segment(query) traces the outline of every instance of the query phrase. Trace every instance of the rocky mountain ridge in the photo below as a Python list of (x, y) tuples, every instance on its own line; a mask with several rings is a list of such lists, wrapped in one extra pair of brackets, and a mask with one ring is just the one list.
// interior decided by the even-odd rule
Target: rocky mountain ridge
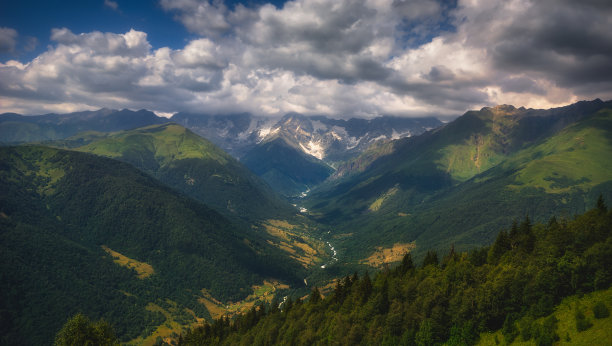
[(296, 113), (290, 113), (280, 118), (257, 117), (248, 113), (229, 115), (215, 115), (184, 113), (177, 113), (171, 119), (211, 141), (236, 157), (241, 157), (256, 145), (272, 140), (280, 134), (294, 146), (309, 155), (329, 163), (340, 161), (364, 150), (376, 141), (383, 139), (387, 140), (408, 137), (420, 134), (426, 131), (439, 126), (443, 123), (434, 117), (422, 118), (405, 118), (386, 116), (369, 119), (352, 118), (347, 120), (329, 118), (325, 116), (307, 116)]

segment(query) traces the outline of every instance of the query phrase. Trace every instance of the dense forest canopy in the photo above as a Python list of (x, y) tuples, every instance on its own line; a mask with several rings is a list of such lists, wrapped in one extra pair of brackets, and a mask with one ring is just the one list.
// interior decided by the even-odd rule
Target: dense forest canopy
[[(180, 339), (182, 345), (217, 344), (235, 345), (300, 344), (372, 344), (395, 345), (430, 345), (445, 342), (451, 345), (473, 344), (478, 341), (480, 333), (501, 329), (507, 342), (519, 337), (523, 340), (534, 339), (538, 345), (549, 345), (559, 338), (554, 317), (537, 323), (536, 319), (549, 315), (563, 297), (609, 288), (612, 281), (612, 214), (600, 197), (596, 208), (570, 220), (553, 218), (546, 224), (533, 224), (528, 217), (500, 232), (496, 240), (491, 246), (460, 253), (452, 248), (438, 260), (438, 255), (430, 251), (421, 265), (415, 265), (409, 252), (397, 267), (371, 275), (367, 274), (348, 276), (337, 282), (334, 291), (323, 299), (316, 287), (307, 300), (289, 298), (278, 307), (277, 302), (255, 309), (233, 321), (224, 318), (192, 330)], [(604, 316), (607, 306), (600, 307)]]

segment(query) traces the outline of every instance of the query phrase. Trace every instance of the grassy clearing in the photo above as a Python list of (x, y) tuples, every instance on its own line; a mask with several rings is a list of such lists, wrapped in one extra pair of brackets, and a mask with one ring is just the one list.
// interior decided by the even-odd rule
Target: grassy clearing
[(146, 309), (152, 312), (158, 312), (164, 315), (166, 321), (162, 324), (156, 327), (154, 331), (149, 335), (145, 337), (141, 337), (134, 339), (127, 343), (129, 345), (139, 345), (150, 346), (155, 344), (160, 337), (165, 343), (170, 344), (176, 341), (179, 334), (186, 332), (187, 328), (203, 323), (201, 320), (194, 322), (196, 323), (187, 324), (177, 321), (178, 316), (187, 314), (194, 318), (195, 316), (192, 310), (186, 309), (180, 309), (177, 304), (177, 303), (170, 300), (166, 300), (163, 305), (167, 306), (166, 308), (154, 303), (149, 303), (146, 307)]
[(290, 224), (288, 221), (284, 220), (278, 220), (270, 219), (266, 221), (271, 225), (275, 227), (281, 228), (289, 230), (292, 230), (296, 228), (296, 225)]
[(21, 150), (22, 158), (33, 163), (32, 167), (24, 165), (24, 162), (18, 162), (13, 166), (16, 170), (27, 176), (32, 176), (37, 178), (37, 193), (41, 195), (52, 195), (55, 191), (55, 185), (61, 178), (65, 176), (66, 172), (61, 166), (61, 165), (54, 162), (53, 158), (56, 154), (55, 150), (48, 148), (38, 148), (31, 150), (25, 149)]
[(343, 233), (341, 234), (337, 234), (332, 236), (333, 239), (343, 239), (352, 237), (355, 234), (353, 233)]
[(271, 221), (279, 221), (277, 220), (267, 220), (265, 224), (264, 222), (262, 225), (265, 229), (267, 233), (273, 236), (273, 237), (285, 240), (289, 240), (289, 237), (287, 231), (286, 231), (282, 228), (274, 225)]
[(112, 256), (114, 262), (119, 265), (125, 267), (135, 270), (139, 279), (144, 279), (154, 274), (155, 273), (154, 269), (150, 264), (143, 262), (138, 261), (127, 257), (111, 249), (104, 245), (101, 245), (102, 249), (106, 252)]
[(276, 220), (270, 219), (260, 224), (262, 229), (276, 239), (267, 240), (268, 243), (290, 254), (290, 257), (297, 261), (306, 268), (316, 265), (321, 262), (326, 255), (325, 249), (325, 244), (321, 241), (312, 237), (309, 233), (306, 225), (292, 224), (284, 220)]
[(164, 124), (162, 125), (154, 125), (134, 130), (123, 131), (110, 134), (106, 138), (100, 139), (81, 147), (76, 150), (94, 153), (98, 155), (110, 157), (121, 157), (128, 151), (132, 154), (136, 152), (151, 152), (156, 160), (159, 160), (162, 165), (174, 160), (193, 158), (208, 159), (216, 161), (222, 164), (228, 164), (227, 158), (223, 152), (215, 149), (213, 144), (204, 140), (181, 126), (174, 124)]
[(385, 200), (389, 198), (398, 192), (399, 190), (398, 186), (395, 186), (384, 193), (370, 205), (368, 209), (372, 212), (374, 212), (378, 211), (381, 207)]
[[(609, 310), (612, 310), (612, 288), (595, 292), (582, 296), (584, 297), (572, 296), (564, 299), (556, 308), (553, 314), (558, 320), (556, 333), (559, 337), (559, 341), (555, 342), (554, 345), (578, 345), (603, 346), (610, 345), (612, 338), (612, 317), (608, 317), (600, 319), (595, 319), (593, 311), (593, 306), (598, 302), (604, 303)], [(493, 333), (482, 333), (478, 345), (507, 345), (501, 331)], [(576, 321), (575, 314), (577, 310), (583, 311), (586, 318), (593, 325), (585, 331), (579, 332), (576, 327)], [(534, 340), (523, 341), (520, 335), (509, 345), (537, 345)], [(534, 321), (539, 324), (549, 316)]]
[[(337, 278), (335, 278), (325, 285), (318, 288), (320, 290), (319, 291), (323, 297), (327, 297), (329, 295), (333, 292), (334, 292), (336, 286), (339, 281), (339, 279)], [(307, 297), (310, 295), (306, 296)]]
[(217, 319), (224, 315), (225, 315), (226, 311), (224, 307), (223, 303), (214, 298), (206, 289), (201, 289), (202, 297), (198, 299), (198, 303), (199, 302), (204, 305), (213, 319)]
[[(520, 189), (526, 187), (535, 187), (544, 189), (547, 193), (563, 193), (576, 188), (587, 190), (591, 187), (610, 180), (610, 172), (612, 172), (612, 161), (607, 159), (612, 149), (612, 144), (609, 138), (609, 131), (595, 126), (587, 126), (588, 122), (579, 126), (574, 126), (567, 129), (537, 146), (520, 152), (509, 161), (510, 164), (520, 162), (525, 163), (517, 166), (521, 168), (516, 175), (516, 185), (510, 185), (514, 189)], [(612, 115), (602, 115), (591, 120), (606, 123), (612, 123)]]
[(274, 280), (271, 281), (265, 280), (262, 285), (256, 285), (252, 286), (253, 293), (248, 296), (243, 300), (238, 302), (229, 302), (225, 304), (217, 300), (209, 294), (206, 290), (202, 289), (203, 296), (198, 301), (206, 306), (207, 309), (213, 318), (217, 319), (223, 316), (232, 317), (249, 311), (252, 307), (262, 303), (268, 303), (272, 301), (277, 291), (287, 289), (291, 288), (287, 285)]
[(497, 142), (502, 140), (496, 133), (483, 136), (479, 134), (473, 135), (462, 143), (449, 145), (440, 150), (441, 158), (435, 162), (440, 168), (450, 174), (456, 181), (465, 181), (497, 164), (503, 159), (503, 155), (496, 152)]
[(409, 252), (415, 248), (415, 243), (396, 243), (390, 248), (377, 247), (373, 254), (367, 258), (359, 262), (377, 268), (385, 264), (401, 261), (405, 254)]

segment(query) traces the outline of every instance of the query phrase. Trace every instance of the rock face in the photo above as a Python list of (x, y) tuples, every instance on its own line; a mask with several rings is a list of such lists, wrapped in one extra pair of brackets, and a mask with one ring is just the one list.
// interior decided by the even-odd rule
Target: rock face
[(270, 118), (253, 116), (247, 113), (230, 115), (215, 115), (184, 113), (177, 113), (170, 119), (208, 139), (236, 157), (242, 157), (256, 146), (281, 136), (292, 146), (313, 157), (328, 163), (332, 163), (343, 160), (363, 151), (376, 141), (395, 139), (417, 135), (443, 124), (437, 119), (432, 117), (426, 118), (404, 118), (385, 116), (372, 119), (360, 119), (352, 118), (348, 120), (331, 119), (324, 116), (306, 116), (295, 113), (288, 114), (281, 118)]
[(310, 117), (295, 113), (291, 113), (279, 118), (263, 118), (245, 114), (217, 116), (198, 114), (177, 113), (170, 119), (208, 139), (242, 161), (250, 169), (265, 180), (272, 188), (284, 196), (295, 197), (326, 180), (342, 162), (358, 155), (375, 143), (384, 143), (390, 140), (417, 135), (442, 124), (437, 118), (400, 118), (387, 116), (371, 119), (358, 119), (340, 120), (319, 116)]
[(218, 115), (187, 113), (175, 113), (171, 119), (160, 117), (147, 110), (132, 111), (128, 110), (114, 110), (105, 108), (95, 111), (88, 111), (64, 114), (51, 114), (28, 116), (11, 113), (0, 114), (0, 143), (13, 144), (63, 139), (85, 131), (111, 132), (131, 129), (174, 121), (212, 142), (236, 158), (240, 158), (259, 144), (273, 139), (280, 135), (294, 147), (315, 158), (330, 163), (344, 160), (361, 152), (379, 139), (395, 139), (417, 135), (443, 124), (437, 119), (432, 117), (426, 118), (403, 118), (386, 116), (370, 119), (353, 119), (345, 120), (331, 119), (324, 116), (305, 116), (295, 113), (288, 114), (281, 118), (260, 117), (245, 113)]

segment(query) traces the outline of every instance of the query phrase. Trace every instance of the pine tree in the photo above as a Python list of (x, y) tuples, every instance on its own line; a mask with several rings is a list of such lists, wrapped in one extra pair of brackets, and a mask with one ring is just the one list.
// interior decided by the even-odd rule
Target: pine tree
[(101, 320), (94, 323), (88, 318), (82, 314), (79, 313), (68, 320), (57, 334), (54, 343), (55, 346), (74, 345), (118, 345), (114, 331), (108, 322)]
[(604, 195), (600, 194), (597, 201), (597, 209), (602, 213), (607, 213), (607, 207), (603, 198), (603, 196)]
[(454, 248), (454, 244), (452, 244), (448, 254), (443, 258), (442, 263), (443, 268), (452, 262), (458, 260), (458, 257), (456, 253)]
[(315, 286), (311, 292), (310, 296), (309, 301), (311, 304), (315, 304), (321, 301), (322, 300), (320, 290)]
[(426, 253), (422, 266), (423, 268), (429, 265), (432, 265), (437, 266), (439, 263), (438, 256), (436, 252), (432, 250), (430, 250)]
[(502, 229), (498, 235), (492, 247), (490, 248), (488, 256), (488, 263), (495, 264), (501, 258), (503, 254), (510, 250), (511, 246), (510, 240), (507, 232)]
[(518, 246), (522, 249), (529, 253), (533, 251), (535, 244), (535, 235), (533, 234), (532, 225), (530, 220), (528, 216), (526, 216), (524, 221), (520, 224), (519, 229), (518, 242)]
[(409, 272), (412, 272), (415, 268), (415, 266), (410, 252), (407, 252), (404, 256), (398, 270), (401, 274), (405, 274)]
[(361, 281), (359, 287), (359, 296), (361, 297), (361, 301), (362, 303), (367, 301), (371, 294), (373, 289), (373, 286), (370, 278), (368, 272), (366, 272), (363, 279)]
[(510, 232), (509, 231), (508, 236), (510, 247), (511, 249), (515, 249), (518, 245), (519, 231), (518, 224), (516, 220), (513, 220), (513, 221)]

